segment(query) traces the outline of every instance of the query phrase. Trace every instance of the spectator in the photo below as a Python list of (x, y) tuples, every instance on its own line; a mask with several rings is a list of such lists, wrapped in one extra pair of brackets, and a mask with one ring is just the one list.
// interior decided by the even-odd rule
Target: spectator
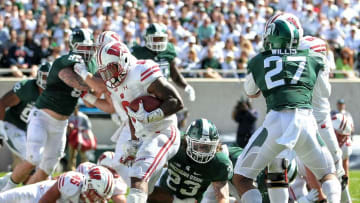
[(201, 62), (201, 68), (206, 70), (205, 74), (204, 75), (205, 77), (217, 79), (221, 78), (221, 75), (216, 71), (214, 70), (219, 70), (221, 69), (221, 65), (219, 61), (214, 56), (214, 47), (208, 47), (207, 51), (207, 55)]
[[(188, 55), (184, 61), (183, 59), (179, 67), (184, 70), (188, 71), (197, 70), (200, 68), (199, 60), (197, 56), (197, 52), (196, 52), (195, 48), (190, 48), (188, 52)], [(191, 73), (186, 73), (185, 72), (184, 77), (197, 77), (198, 75), (199, 74)]]
[(68, 139), (68, 147), (69, 159), (67, 169), (74, 171), (76, 168), (76, 163), (78, 152), (80, 156), (81, 163), (88, 161), (85, 152), (89, 150), (96, 149), (97, 141), (91, 129), (91, 123), (87, 115), (79, 111), (78, 105), (75, 109), (73, 114), (69, 117), (67, 133)]
[(358, 51), (359, 53), (360, 43), (360, 39), (358, 35), (358, 30), (356, 26), (352, 26), (351, 28), (350, 35), (346, 38), (345, 39), (345, 46), (350, 48), (353, 52), (354, 50), (354, 54), (357, 55)]
[(222, 70), (225, 72), (221, 75), (226, 78), (230, 78), (237, 77), (237, 73), (236, 72), (237, 66), (235, 60), (234, 53), (232, 52), (227, 52), (227, 53), (225, 57), (224, 62), (221, 64)]
[(46, 62), (48, 58), (52, 53), (52, 49), (50, 47), (50, 41), (48, 36), (43, 36), (43, 38), (41, 40), (40, 45), (37, 49), (35, 54), (35, 58), (36, 58), (35, 64), (41, 64)]
[(206, 44), (206, 40), (208, 40), (213, 37), (214, 37), (215, 33), (215, 27), (211, 24), (211, 20), (210, 18), (206, 18), (204, 21), (204, 23), (199, 27), (197, 32), (199, 40), (201, 43), (202, 44)]
[(321, 34), (321, 38), (323, 38), (328, 41), (330, 42), (328, 43), (333, 43), (338, 44), (338, 46), (342, 47), (344, 44), (344, 39), (345, 35), (343, 31), (337, 26), (336, 27), (336, 23), (335, 19), (331, 19), (333, 20), (330, 20), (330, 23), (328, 28), (324, 30)]
[(256, 128), (256, 122), (258, 118), (258, 112), (252, 108), (251, 104), (249, 100), (239, 100), (232, 113), (232, 119), (238, 123), (236, 142), (239, 147), (244, 148), (248, 142), (251, 136), (254, 132)]
[(17, 77), (23, 77), (24, 75), (21, 71), (21, 70), (26, 69), (30, 69), (30, 74), (31, 78), (36, 76), (37, 66), (31, 64), (31, 58), (32, 56), (30, 52), (31, 52), (25, 45), (25, 36), (20, 34), (17, 38), (16, 45), (15, 45), (9, 49), (9, 56), (11, 65), (10, 67), (14, 76)]
[(3, 47), (5, 42), (7, 42), (10, 38), (9, 33), (9, 29), (6, 27), (4, 27), (4, 21), (2, 16), (0, 16), (0, 47)]
[(354, 77), (353, 66), (354, 65), (353, 58), (353, 51), (349, 48), (346, 47), (341, 50), (340, 57), (336, 59), (336, 70), (342, 72), (340, 73), (335, 73), (334, 76), (336, 78), (349, 78)]

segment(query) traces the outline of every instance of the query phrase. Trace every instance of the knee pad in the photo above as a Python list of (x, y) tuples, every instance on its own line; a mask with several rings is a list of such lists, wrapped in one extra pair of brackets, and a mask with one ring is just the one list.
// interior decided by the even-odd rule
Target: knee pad
[(288, 187), (289, 183), (287, 173), (287, 166), (289, 165), (289, 161), (287, 159), (279, 158), (275, 158), (272, 163), (268, 165), (267, 179), (266, 184), (268, 188), (281, 187)]
[(62, 156), (58, 157), (51, 158), (47, 157), (43, 157), (43, 160), (40, 162), (39, 167), (41, 169), (47, 174), (49, 175), (52, 174), (55, 169), (59, 163), (59, 159), (60, 160)]
[(40, 149), (42, 146), (41, 144), (35, 143), (27, 143), (26, 152), (26, 161), (27, 161), (36, 166), (39, 166), (40, 162), (41, 162), (42, 154), (40, 150)]

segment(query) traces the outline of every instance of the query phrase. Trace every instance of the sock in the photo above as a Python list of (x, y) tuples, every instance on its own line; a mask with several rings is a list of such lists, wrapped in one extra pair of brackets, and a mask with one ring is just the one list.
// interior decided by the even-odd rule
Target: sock
[(242, 202), (243, 203), (262, 203), (262, 197), (258, 189), (252, 189), (250, 190), (249, 190), (243, 194), (241, 198)]
[(268, 188), (268, 191), (270, 202), (283, 203), (288, 203), (289, 197), (288, 188)]
[(351, 197), (349, 191), (349, 186), (346, 186), (344, 190), (342, 191), (341, 196), (341, 203), (350, 203), (352, 202)]
[(127, 201), (125, 202), (130, 203), (146, 203), (147, 199), (147, 193), (146, 193), (139, 189), (135, 188), (130, 188), (130, 189), (129, 193), (127, 197)]
[(341, 194), (341, 186), (339, 180), (335, 178), (327, 180), (326, 181), (322, 183), (322, 189), (325, 194), (327, 197), (327, 201), (330, 203), (338, 203), (340, 202)]
[(11, 177), (10, 177), (7, 183), (3, 189), (2, 188), (1, 192), (4, 192), (11, 189), (16, 187), (18, 184), (19, 183), (14, 183)]

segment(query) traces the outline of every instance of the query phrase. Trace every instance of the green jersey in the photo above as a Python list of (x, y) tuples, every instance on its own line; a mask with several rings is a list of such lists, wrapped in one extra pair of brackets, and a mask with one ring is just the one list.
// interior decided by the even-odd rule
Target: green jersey
[(162, 176), (160, 180), (160, 186), (168, 190), (171, 194), (176, 195), (179, 199), (192, 198), (197, 199), (199, 203), (203, 194), (211, 183), (211, 182), (224, 181), (231, 179), (233, 172), (233, 167), (231, 162), (225, 153), (219, 152), (216, 153), (214, 158), (210, 162), (203, 164), (197, 163), (192, 160), (186, 153), (185, 149), (181, 147), (177, 153), (173, 158), (169, 160), (168, 164), (168, 168)]
[(275, 49), (260, 53), (250, 60), (248, 64), (248, 72), (252, 74), (255, 82), (265, 98), (268, 110), (277, 110), (299, 108), (312, 108), (311, 104), (313, 88), (315, 84), (319, 71), (324, 68), (324, 56), (310, 50), (297, 50), (293, 49), (281, 50)]
[(146, 47), (136, 46), (135, 45), (132, 49), (132, 55), (133, 55), (138, 59), (149, 59), (153, 60), (157, 63), (158, 63), (161, 70), (163, 74), (166, 78), (170, 77), (170, 65), (177, 55), (176, 54), (174, 46), (172, 43), (168, 43), (165, 51), (160, 52), (156, 52), (152, 51)]
[[(36, 107), (40, 109), (45, 108), (50, 109), (62, 115), (70, 116), (74, 109), (81, 94), (81, 91), (74, 88), (70, 87), (61, 80), (58, 75), (61, 70), (65, 68), (72, 67), (76, 63), (78, 63), (81, 59), (79, 55), (76, 55), (70, 52), (70, 53), (62, 56), (55, 60), (48, 74), (46, 88), (37, 100), (36, 103)], [(90, 72), (94, 73), (97, 67), (94, 58), (87, 63), (87, 65)]]
[(33, 80), (24, 80), (19, 82), (15, 84), (13, 88), (13, 92), (17, 95), (20, 100), (20, 102), (16, 105), (6, 110), (5, 115), (4, 121), (6, 121), (14, 125), (20, 129), (26, 131), (28, 120), (29, 122), (29, 115), (32, 108), (35, 104), (35, 102), (39, 96), (39, 91), (38, 86), (36, 83), (36, 79), (31, 79)]

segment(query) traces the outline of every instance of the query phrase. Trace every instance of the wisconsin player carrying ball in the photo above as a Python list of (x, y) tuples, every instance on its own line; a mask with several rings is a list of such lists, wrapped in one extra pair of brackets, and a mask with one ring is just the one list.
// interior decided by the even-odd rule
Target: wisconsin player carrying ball
[[(108, 89), (111, 93), (112, 97), (115, 97), (117, 102), (130, 117), (129, 122), (132, 128), (132, 140), (140, 144), (128, 143), (122, 158), (123, 163), (130, 165), (131, 188), (126, 202), (146, 202), (148, 192), (151, 192), (156, 181), (161, 174), (161, 171), (166, 162), (175, 155), (179, 148), (180, 142), (180, 134), (177, 128), (177, 121), (175, 113), (183, 108), (183, 103), (176, 89), (163, 77), (158, 64), (151, 60), (138, 60), (129, 53), (127, 48), (124, 44), (114, 41), (104, 45), (98, 50), (96, 59), (99, 66), (99, 72)], [(160, 107), (150, 112), (145, 111), (143, 103), (139, 103), (139, 108), (136, 113), (128, 107), (131, 102), (137, 98), (146, 95), (150, 95), (154, 96), (161, 101)], [(135, 160), (127, 159), (135, 153)], [(127, 151), (133, 153), (128, 155)]]

